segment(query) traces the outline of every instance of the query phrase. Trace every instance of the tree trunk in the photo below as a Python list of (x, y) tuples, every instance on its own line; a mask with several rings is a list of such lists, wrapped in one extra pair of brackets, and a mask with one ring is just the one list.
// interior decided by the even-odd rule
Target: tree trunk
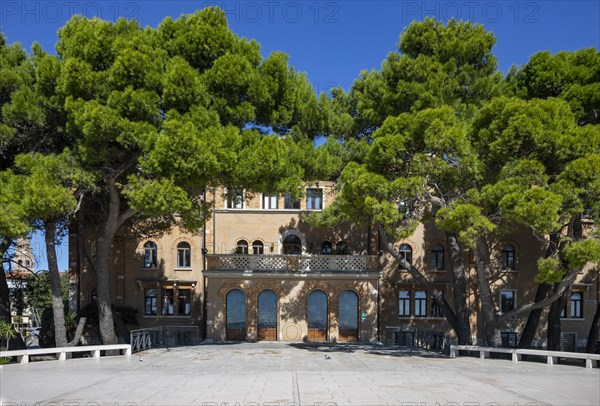
[(109, 257), (111, 252), (111, 246), (117, 231), (124, 222), (136, 214), (136, 210), (128, 208), (121, 213), (121, 201), (115, 178), (109, 178), (106, 185), (109, 195), (109, 202), (108, 213), (101, 226), (96, 237), (96, 278), (97, 300), (100, 334), (104, 344), (114, 344), (118, 342), (115, 333), (110, 287)]
[(561, 351), (561, 313), (565, 306), (566, 302), (566, 289), (557, 300), (552, 303), (548, 316), (548, 326), (547, 330), (548, 350), (555, 351)]
[(588, 335), (588, 339), (586, 347), (586, 353), (594, 353), (596, 349), (596, 343), (598, 340), (598, 327), (600, 320), (600, 303), (599, 303), (589, 331)]
[(484, 236), (477, 237), (477, 246), (475, 252), (477, 263), (477, 277), (479, 292), (479, 297), (481, 301), (483, 314), (485, 339), (488, 346), (495, 347), (500, 347), (502, 344), (500, 331), (496, 313), (496, 308), (494, 304), (493, 295), (490, 286), (490, 258), (491, 256), (487, 241)]
[(56, 235), (56, 223), (49, 221), (44, 223), (45, 229), (45, 242), (47, 254), (48, 270), (49, 279), (51, 286), (55, 339), (55, 344), (58, 348), (67, 346), (67, 337), (65, 325), (64, 308), (60, 278), (55, 247)]
[(79, 320), (73, 339), (69, 342), (68, 341), (67, 346), (75, 346), (79, 343), (81, 336), (82, 336), (86, 321), (86, 317), (81, 317)]
[[(532, 310), (529, 314), (526, 324), (523, 330), (519, 341), (518, 348), (531, 348), (532, 343), (539, 324), (540, 318), (543, 311), (543, 307), (541, 308)], [(558, 250), (560, 242), (560, 234), (556, 233), (552, 233), (549, 238), (549, 242), (545, 254), (545, 258), (549, 258), (556, 254)], [(540, 303), (544, 301), (550, 291), (552, 286), (546, 282), (538, 285), (533, 303)]]
[(457, 323), (457, 327), (455, 331), (457, 335), (459, 345), (465, 345), (472, 344), (469, 317), (469, 309), (467, 303), (467, 284), (466, 269), (461, 252), (457, 237), (454, 233), (446, 233), (447, 248), (450, 255), (450, 262), (453, 280), (453, 297)]
[(115, 334), (110, 287), (109, 259), (111, 243), (114, 237), (113, 224), (104, 224), (100, 234), (96, 240), (96, 282), (97, 300), (99, 323), (100, 335), (104, 344), (117, 344), (117, 339)]
[[(544, 308), (540, 308), (530, 311), (526, 324), (519, 339), (518, 348), (531, 348), (532, 343), (539, 324), (540, 318)], [(546, 298), (547, 295), (551, 288), (551, 284), (543, 283), (538, 285), (534, 301), (535, 303), (539, 303)]]

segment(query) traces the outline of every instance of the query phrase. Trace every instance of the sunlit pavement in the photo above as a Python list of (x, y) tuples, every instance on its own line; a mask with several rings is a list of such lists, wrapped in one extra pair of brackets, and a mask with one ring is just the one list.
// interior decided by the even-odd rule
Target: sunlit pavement
[(515, 363), (506, 360), (460, 357), (453, 360), (437, 353), (399, 348), (364, 345), (321, 346), (277, 343), (240, 343), (236, 344), (214, 344), (151, 350), (128, 357), (108, 357), (97, 360), (92, 359), (34, 362), (27, 365), (11, 365), (0, 367), (0, 398), (3, 405), (39, 404), (66, 405), (216, 405), (270, 405), (487, 405), (598, 405), (600, 401), (600, 368), (587, 369), (580, 365), (559, 365), (549, 366), (544, 363), (524, 362)]

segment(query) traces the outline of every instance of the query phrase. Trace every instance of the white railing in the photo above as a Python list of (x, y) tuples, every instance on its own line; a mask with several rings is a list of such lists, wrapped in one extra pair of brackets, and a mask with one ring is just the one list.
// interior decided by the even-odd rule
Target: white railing
[(527, 349), (518, 349), (504, 348), (488, 347), (464, 345), (450, 345), (450, 357), (454, 358), (461, 351), (467, 351), (478, 352), (481, 359), (489, 358), (490, 353), (498, 353), (511, 354), (512, 361), (515, 362), (521, 361), (523, 355), (529, 355), (547, 357), (547, 364), (551, 365), (556, 364), (559, 358), (574, 359), (584, 359), (587, 368), (592, 368), (600, 362), (600, 354), (568, 352)]
[(85, 346), (63, 347), (42, 348), (4, 351), (0, 351), (0, 357), (4, 357), (9, 358), (16, 357), (18, 362), (22, 364), (29, 363), (31, 356), (56, 355), (58, 360), (66, 360), (71, 353), (88, 352), (92, 354), (93, 358), (98, 359), (103, 351), (117, 351), (121, 354), (128, 356), (132, 355), (132, 347), (128, 344), (115, 344), (113, 345), (101, 345)]
[(285, 271), (308, 272), (376, 272), (378, 267), (378, 256), (340, 255), (315, 255), (311, 256), (295, 255), (250, 255), (228, 254), (219, 254), (217, 255), (208, 255), (208, 270), (237, 271), (251, 270), (254, 271)]

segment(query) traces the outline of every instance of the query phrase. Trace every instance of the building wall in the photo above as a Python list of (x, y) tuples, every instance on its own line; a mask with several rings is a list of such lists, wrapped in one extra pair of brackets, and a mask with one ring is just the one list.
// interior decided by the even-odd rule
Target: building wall
[(277, 341), (300, 342), (308, 341), (307, 306), (308, 295), (318, 289), (327, 295), (328, 324), (326, 341), (336, 342), (340, 340), (338, 317), (340, 294), (348, 289), (358, 295), (358, 341), (365, 342), (377, 340), (377, 310), (376, 279), (364, 280), (333, 278), (323, 278), (302, 276), (295, 278), (274, 278), (258, 277), (249, 279), (239, 274), (237, 278), (218, 276), (210, 277), (207, 300), (208, 316), (209, 323), (207, 338), (217, 341), (226, 341), (227, 295), (233, 290), (241, 290), (246, 296), (246, 317), (247, 341), (258, 341), (257, 321), (258, 315), (257, 299), (260, 293), (265, 290), (271, 290), (278, 296)]
[[(156, 238), (116, 240), (112, 254), (111, 288), (115, 303), (140, 309), (140, 327), (164, 325), (196, 325), (209, 340), (226, 340), (226, 305), (228, 292), (237, 288), (246, 295), (246, 323), (245, 340), (254, 341), (259, 339), (257, 329), (257, 297), (262, 290), (269, 289), (277, 293), (278, 313), (276, 339), (284, 341), (307, 341), (306, 296), (316, 288), (326, 293), (329, 302), (327, 340), (336, 341), (340, 338), (337, 323), (337, 300), (342, 290), (351, 289), (359, 295), (360, 341), (381, 340), (389, 344), (397, 343), (399, 332), (421, 332), (454, 336), (445, 317), (437, 312), (429, 294), (407, 272), (400, 270), (396, 261), (380, 247), (376, 230), (347, 222), (334, 228), (322, 229), (311, 226), (306, 218), (308, 202), (307, 194), (301, 199), (299, 207), (286, 208), (283, 195), (265, 202), (262, 194), (244, 194), (243, 204), (232, 203), (225, 187), (206, 192), (206, 200), (213, 203), (213, 217), (207, 222), (205, 231), (195, 235), (183, 232), (176, 227), (168, 233)], [(327, 240), (334, 248), (341, 240), (348, 245), (347, 255), (360, 256), (379, 254), (378, 272), (337, 272), (304, 273), (295, 271), (263, 273), (206, 268), (203, 246), (209, 256), (240, 254), (240, 241), (246, 241), (250, 256), (254, 242), (261, 242), (264, 255), (282, 255), (284, 238), (292, 233), (301, 239), (303, 256), (321, 256), (322, 243)], [(497, 309), (502, 307), (501, 291), (509, 291), (516, 307), (533, 301), (537, 287), (535, 280), (538, 258), (544, 255), (545, 247), (528, 229), (517, 228), (492, 249), (492, 288)], [(396, 242), (397, 249), (404, 243), (410, 248), (413, 265), (422, 270), (429, 280), (442, 291), (452, 307), (453, 281), (444, 235), (431, 221), (420, 225), (410, 238)], [(596, 269), (583, 270), (567, 297), (567, 311), (562, 322), (562, 332), (574, 338), (576, 347), (583, 347), (600, 295), (600, 288)], [(473, 340), (481, 342), (483, 338), (483, 325), (479, 305), (475, 263), (472, 252), (464, 250), (462, 259), (467, 268), (468, 302)], [(334, 198), (333, 182), (320, 182), (308, 185), (306, 189), (321, 189), (322, 193), (317, 211), (328, 206)], [(92, 301), (93, 281), (86, 267), (82, 266), (81, 300), (84, 304)], [(520, 334), (526, 321), (525, 315), (507, 321), (501, 327), (502, 332)], [(190, 245), (190, 267), (178, 266), (178, 244), (183, 242)], [(145, 266), (145, 243), (156, 242), (157, 266)], [(189, 291), (189, 314), (179, 314), (179, 291)], [(534, 345), (545, 346), (546, 312), (542, 316)], [(503, 251), (509, 246), (513, 249), (514, 267), (502, 271)], [(148, 289), (156, 289), (156, 314), (148, 314), (146, 307)], [(399, 292), (409, 292), (406, 314), (399, 314)], [(171, 289), (173, 293), (172, 314), (163, 314), (162, 308)], [(71, 240), (71, 266), (77, 265), (76, 243)], [(443, 264), (434, 264), (435, 250), (443, 250)], [(93, 244), (87, 242), (88, 250), (94, 255)], [(417, 298), (422, 312), (415, 313)], [(574, 305), (578, 314), (570, 314)]]
[[(259, 193), (252, 195), (246, 193), (243, 208), (227, 208), (227, 189), (221, 188), (210, 191), (207, 196), (208, 200), (214, 202), (214, 209), (213, 216), (207, 224), (206, 239), (206, 246), (210, 254), (230, 254), (236, 251), (237, 243), (241, 240), (247, 241), (251, 250), (253, 241), (259, 241), (264, 243), (264, 254), (282, 254), (282, 244), (284, 236), (291, 232), (299, 236), (303, 243), (303, 254), (319, 254), (322, 241), (330, 241), (334, 248), (337, 242), (344, 241), (348, 244), (349, 252), (355, 254), (375, 253), (377, 245), (375, 234), (365, 225), (354, 225), (348, 222), (333, 229), (321, 229), (311, 226), (305, 218), (306, 214), (310, 212), (307, 208), (306, 195), (300, 200), (300, 209), (284, 209), (284, 196), (279, 196), (277, 209), (264, 208), (263, 201), (263, 195)], [(323, 193), (323, 207), (327, 207), (333, 199), (333, 182), (319, 182), (319, 184), (308, 185), (307, 189), (321, 189)]]

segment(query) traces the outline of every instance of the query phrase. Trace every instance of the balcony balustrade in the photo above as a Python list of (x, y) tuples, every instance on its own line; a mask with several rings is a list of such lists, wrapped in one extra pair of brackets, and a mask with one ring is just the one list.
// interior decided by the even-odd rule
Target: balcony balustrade
[(265, 272), (348, 272), (352, 273), (363, 272), (378, 272), (378, 257), (373, 255), (364, 256), (356, 255), (314, 255), (310, 256), (298, 255), (250, 255), (228, 254), (207, 255), (207, 271), (242, 271)]

